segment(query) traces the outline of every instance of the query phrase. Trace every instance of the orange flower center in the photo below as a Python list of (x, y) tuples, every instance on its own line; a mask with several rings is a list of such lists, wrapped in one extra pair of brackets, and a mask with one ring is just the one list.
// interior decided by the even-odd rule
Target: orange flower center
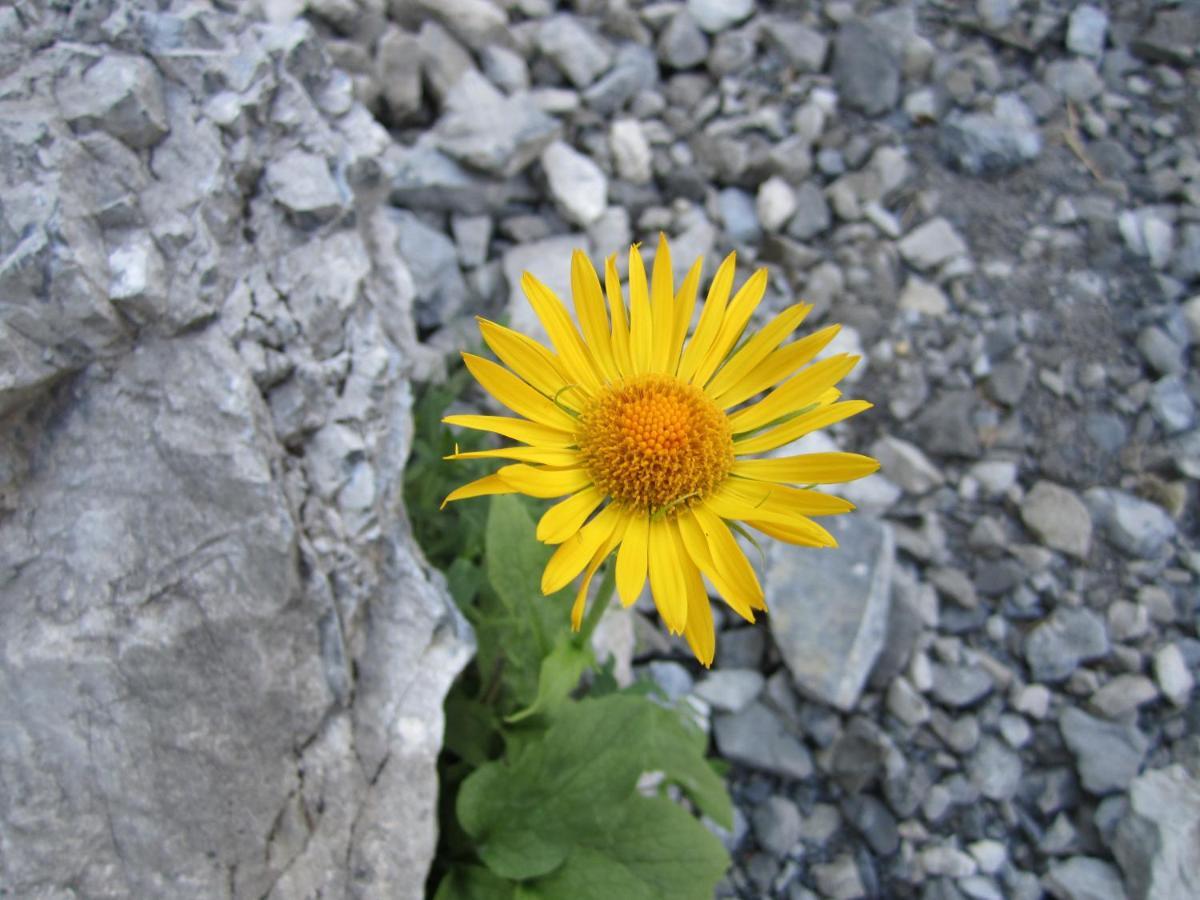
[(646, 375), (609, 388), (596, 397), (582, 415), (578, 442), (582, 458), (597, 487), (623, 506), (652, 511), (675, 507), (706, 496), (725, 478), (734, 460), (731, 428), (726, 415), (698, 388), (661, 375)]

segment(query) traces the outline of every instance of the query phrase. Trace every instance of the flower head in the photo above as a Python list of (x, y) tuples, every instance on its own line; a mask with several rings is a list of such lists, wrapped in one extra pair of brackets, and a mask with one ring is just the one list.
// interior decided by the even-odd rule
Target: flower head
[(601, 564), (616, 551), (616, 589), (625, 606), (635, 602), (648, 578), (658, 612), (671, 633), (683, 633), (700, 662), (710, 666), (716, 648), (706, 580), (735, 612), (750, 622), (765, 605), (760, 582), (733, 534), (746, 525), (779, 540), (808, 547), (835, 547), (835, 539), (812, 517), (849, 512), (851, 502), (810, 489), (812, 484), (847, 482), (878, 470), (876, 460), (853, 453), (823, 453), (761, 458), (766, 453), (871, 407), (862, 400), (841, 401), (836, 385), (859, 359), (843, 353), (812, 362), (838, 331), (837, 325), (785, 344), (812, 307), (798, 303), (775, 316), (761, 331), (741, 340), (766, 287), (766, 270), (758, 270), (734, 293), (735, 256), (730, 254), (716, 272), (692, 332), (702, 261), (697, 260), (676, 292), (667, 240), (661, 235), (649, 284), (637, 244), (630, 249), (628, 307), (612, 256), (606, 261), (604, 290), (587, 256), (576, 250), (571, 262), (571, 284), (578, 329), (560, 299), (527, 272), (521, 284), (554, 349), (492, 322), (480, 320), (483, 339), (504, 365), (464, 353), (466, 365), (480, 384), (519, 417), (454, 415), (446, 423), (496, 433), (521, 445), (452, 455), (451, 459), (498, 458), (516, 461), (451, 493), (445, 502), (491, 494), (520, 493), (539, 498), (565, 497), (546, 511), (536, 528), (539, 541), (558, 546), (542, 574), (542, 591), (553, 594), (584, 573), (572, 611), (572, 626), (579, 629), (590, 582)]

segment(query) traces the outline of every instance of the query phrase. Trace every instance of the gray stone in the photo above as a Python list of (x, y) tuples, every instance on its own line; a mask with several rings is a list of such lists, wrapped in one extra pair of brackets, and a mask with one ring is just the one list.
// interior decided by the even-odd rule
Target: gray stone
[(991, 692), (995, 686), (994, 680), (986, 670), (978, 667), (954, 666), (934, 664), (932, 668), (932, 694), (941, 704), (953, 708), (960, 708), (970, 706)]
[(346, 201), (334, 180), (324, 159), (316, 155), (299, 150), (294, 150), (269, 163), (266, 169), (265, 182), (275, 200), (293, 216), (297, 223), (302, 225), (326, 222), (338, 215), (346, 205)]
[(758, 241), (762, 234), (756, 211), (754, 198), (748, 193), (738, 188), (731, 187), (723, 189), (718, 195), (717, 206), (726, 232), (732, 240), (738, 243), (750, 243)]
[(793, 802), (785, 797), (776, 795), (767, 798), (766, 802), (755, 808), (751, 819), (757, 839), (763, 848), (774, 855), (781, 858), (787, 856), (799, 841), (802, 825), (800, 811)]
[(1091, 706), (1104, 717), (1111, 719), (1120, 719), (1136, 712), (1137, 708), (1157, 698), (1158, 692), (1153, 681), (1143, 675), (1129, 674), (1121, 674), (1112, 678), (1091, 696), (1090, 701)]
[(509, 94), (530, 89), (530, 76), (528, 66), (523, 56), (507, 47), (496, 45), (489, 45), (479, 54), (484, 73), (490, 81)]
[(659, 58), (670, 68), (680, 70), (692, 68), (703, 62), (708, 54), (708, 41), (694, 19), (685, 9), (672, 17), (659, 36), (657, 47)]
[(529, 94), (521, 92), (506, 97), (475, 70), (469, 70), (462, 75), (446, 96), (445, 111), (434, 128), (438, 146), (447, 154), (468, 165), (488, 173), (510, 178), (533, 162), (559, 135), (561, 127), (554, 119), (542, 112)]
[(964, 878), (975, 874), (978, 870), (977, 864), (971, 856), (958, 848), (947, 845), (934, 845), (926, 848), (919, 853), (920, 866), (926, 874), (954, 878)]
[(418, 41), (422, 73), (430, 91), (437, 100), (444, 103), (453, 88), (466, 73), (477, 74), (471, 54), (450, 32), (436, 21), (426, 20), (421, 25), (418, 35)]
[(1092, 63), (1084, 59), (1078, 58), (1070, 60), (1060, 60), (1047, 65), (1043, 81), (1066, 99), (1076, 103), (1085, 104), (1097, 97), (1103, 90), (1104, 84)]
[[(775, 543), (770, 547), (766, 577), (766, 600), (771, 612), (769, 623), (777, 646), (798, 688), (817, 699), (847, 711), (853, 708), (885, 640), (895, 541), (888, 526), (861, 516), (835, 518), (828, 527), (841, 546), (836, 550), (816, 550)], [(829, 603), (829, 597), (838, 597), (838, 603)]]
[(935, 284), (926, 281), (916, 276), (911, 276), (906, 281), (897, 305), (902, 310), (917, 313), (924, 316), (937, 317), (945, 316), (950, 310), (950, 301), (944, 292)]
[(694, 694), (720, 712), (739, 712), (760, 695), (764, 686), (764, 677), (758, 672), (754, 670), (722, 668), (711, 672), (697, 685)]
[(1146, 361), (1159, 375), (1183, 375), (1187, 368), (1184, 359), (1184, 348), (1162, 329), (1156, 326), (1148, 326), (1139, 333), (1137, 340), (1137, 347)]
[(379, 40), (376, 51), (376, 64), (378, 72), (378, 79), (391, 121), (395, 123), (403, 123), (415, 117), (421, 110), (422, 91), (421, 76), (421, 45), (416, 35), (408, 33), (394, 26), (390, 26)]
[(1131, 900), (1155, 900), (1159, 898), (1184, 898), (1200, 896), (1200, 783), (1181, 765), (1173, 765), (1163, 769), (1147, 772), (1134, 780), (1129, 791), (1129, 807), (1117, 828), (1111, 848), (1125, 876), (1125, 883)]
[(930, 720), (931, 709), (927, 701), (912, 685), (910, 681), (902, 676), (895, 678), (889, 683), (886, 700), (888, 712), (906, 725), (914, 727)]
[(776, 232), (791, 218), (797, 207), (795, 194), (790, 185), (780, 176), (773, 176), (760, 184), (756, 198), (756, 209), (759, 221), (767, 231)]
[(487, 261), (493, 226), (491, 218), (487, 216), (457, 215), (451, 217), (451, 229), (454, 237), (460, 264), (465, 267), (473, 269)]
[(609, 134), (609, 141), (618, 177), (635, 184), (645, 184), (653, 178), (652, 163), (653, 159), (651, 147), (639, 122), (634, 119), (618, 119), (612, 123)]
[(1155, 677), (1163, 693), (1174, 706), (1182, 708), (1188, 704), (1192, 690), (1195, 684), (1195, 677), (1188, 667), (1187, 661), (1177, 643), (1169, 643), (1155, 651), (1153, 660)]
[(1058, 900), (1127, 900), (1119, 872), (1116, 867), (1105, 861), (1092, 857), (1076, 856), (1054, 865), (1043, 878), (1042, 883), (1047, 892)]
[(822, 190), (810, 181), (805, 181), (795, 192), (796, 211), (787, 224), (786, 232), (790, 236), (802, 241), (808, 240), (827, 230), (832, 223), (832, 214)]
[(885, 857), (895, 853), (899, 846), (899, 835), (895, 818), (881, 800), (869, 794), (859, 794), (844, 800), (841, 807), (844, 817), (864, 838), (875, 854)]
[(809, 777), (813, 771), (812, 759), (807, 749), (780, 721), (769, 709), (755, 701), (736, 714), (715, 716), (713, 723), (713, 731), (718, 751), (722, 757), (749, 767), (789, 778), (802, 779)]
[(1176, 533), (1176, 526), (1167, 513), (1158, 505), (1116, 489), (1096, 487), (1085, 492), (1084, 499), (1096, 524), (1107, 539), (1128, 555), (1145, 559), (1157, 558)]
[(108, 52), (86, 68), (82, 75), (63, 79), (59, 87), (57, 96), (64, 118), (78, 129), (101, 129), (135, 149), (148, 148), (158, 143), (169, 131), (160, 75), (151, 61), (142, 57)]
[(1086, 608), (1073, 609), (1063, 608), (1057, 610), (1046, 620), (1029, 632), (1024, 642), (1024, 654), (1035, 679), (1039, 681), (1054, 682), (1067, 678), (1081, 662), (1102, 658), (1109, 653), (1110, 647), (1103, 621), (1097, 614)]
[(898, 243), (898, 249), (906, 262), (923, 271), (936, 268), (953, 259), (966, 255), (968, 247), (950, 223), (943, 218), (939, 217), (928, 221), (914, 229)]
[(640, 91), (652, 91), (658, 84), (659, 72), (656, 56), (650, 48), (628, 43), (617, 50), (613, 65), (608, 72), (586, 89), (582, 97), (589, 108), (602, 115), (610, 115), (616, 112)]
[(609, 68), (612, 61), (612, 51), (578, 18), (571, 15), (559, 14), (543, 21), (538, 29), (537, 42), (539, 49), (558, 66), (577, 88), (583, 89), (590, 85)]
[(750, 16), (755, 10), (755, 0), (687, 0), (687, 10), (702, 29), (710, 33), (716, 33), (737, 24)]
[(396, 250), (405, 261), (412, 275), (415, 288), (414, 312), (416, 323), (421, 329), (434, 329), (450, 321), (461, 312), (466, 301), (467, 289), (458, 265), (458, 252), (454, 243), (442, 232), (427, 225), (413, 213), (398, 210), (389, 212), (396, 227)]
[(1042, 141), (1032, 114), (1020, 100), (1012, 95), (1004, 95), (997, 99), (991, 113), (952, 114), (941, 125), (938, 135), (938, 147), (943, 156), (956, 168), (973, 175), (994, 175), (1011, 171), (1037, 158), (1041, 153)]
[(1183, 6), (1176, 9), (1160, 9), (1155, 12), (1150, 26), (1137, 35), (1131, 43), (1130, 48), (1135, 55), (1152, 62), (1160, 62), (1183, 67), (1190, 65), (1196, 55), (1196, 48), (1200, 41), (1200, 16), (1192, 6)]
[(914, 442), (928, 453), (970, 458), (978, 456), (981, 451), (981, 444), (973, 419), (976, 402), (974, 392), (964, 391), (946, 391), (919, 412), (915, 421), (916, 438)]
[(893, 109), (898, 101), (900, 90), (900, 58), (890, 42), (880, 30), (861, 22), (851, 21), (840, 26), (834, 39), (832, 73), (839, 98), (849, 107), (870, 116), (879, 116)]
[(1172, 273), (1178, 280), (1185, 282), (1194, 281), (1200, 278), (1200, 223), (1188, 223), (1181, 228), (1182, 234), (1173, 256)]
[(1108, 25), (1108, 17), (1102, 10), (1088, 3), (1075, 8), (1070, 15), (1066, 39), (1067, 48), (1077, 54), (1092, 57), (1099, 57), (1103, 54)]
[(551, 194), (563, 215), (571, 222), (585, 227), (596, 221), (603, 213), (607, 205), (607, 179), (597, 165), (589, 158), (562, 141), (555, 140), (542, 152), (541, 163), (547, 179)]
[(1073, 491), (1051, 482), (1039, 481), (1023, 499), (1021, 505), (1022, 521), (1046, 546), (1082, 559), (1087, 557), (1091, 547), (1092, 519), (1087, 507)]
[(921, 495), (944, 483), (944, 478), (940, 470), (915, 445), (890, 435), (886, 435), (871, 445), (870, 454), (879, 460), (883, 472), (907, 492), (914, 495)]
[(853, 900), (867, 896), (859, 870), (852, 855), (844, 853), (828, 863), (814, 864), (811, 868), (812, 875), (822, 896), (834, 900)]
[(427, 140), (419, 140), (416, 144), (397, 153), (389, 201), (402, 208), (477, 214), (502, 207), (509, 196), (509, 189), (505, 182), (486, 178), (468, 171), (455, 160), (438, 150)]
[(800, 73), (817, 73), (823, 70), (828, 53), (829, 41), (822, 33), (803, 24), (788, 16), (777, 16), (764, 21), (763, 36), (784, 58), (793, 67)]
[(1191, 429), (1195, 422), (1195, 407), (1188, 391), (1187, 386), (1180, 376), (1165, 376), (1153, 384), (1148, 400), (1152, 413), (1168, 435), (1174, 435)]
[(1020, 756), (1003, 742), (988, 735), (982, 739), (966, 765), (968, 776), (983, 796), (996, 801), (1006, 801), (1014, 797), (1020, 784), (1023, 771)]
[(1136, 776), (1149, 745), (1149, 741), (1133, 722), (1115, 723), (1093, 717), (1073, 707), (1067, 707), (1059, 718), (1059, 725), (1065, 742), (1076, 758), (1076, 765), (1084, 788), (1093, 794), (1102, 795), (1126, 789)]

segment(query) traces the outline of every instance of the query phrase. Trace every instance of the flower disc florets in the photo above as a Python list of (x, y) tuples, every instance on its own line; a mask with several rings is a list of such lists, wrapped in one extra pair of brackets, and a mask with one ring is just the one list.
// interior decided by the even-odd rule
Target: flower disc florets
[(669, 376), (647, 374), (608, 388), (596, 397), (582, 415), (578, 439), (581, 456), (598, 489), (626, 508), (651, 511), (672, 510), (691, 500), (705, 497), (724, 479), (734, 461), (732, 434), (727, 417), (700, 389)]

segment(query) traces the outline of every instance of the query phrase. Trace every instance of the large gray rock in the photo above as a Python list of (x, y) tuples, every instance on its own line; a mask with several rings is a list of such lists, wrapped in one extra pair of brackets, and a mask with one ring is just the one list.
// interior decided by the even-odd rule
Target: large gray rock
[(1124, 873), (1127, 890), (1132, 900), (1152, 900), (1156, 898), (1184, 898), (1200, 896), (1200, 782), (1178, 764), (1164, 769), (1147, 772), (1136, 779), (1130, 787), (1128, 809), (1117, 828), (1112, 849)]
[[(214, 8), (180, 4), (100, 17), (46, 6), (23, 44), (4, 43), (0, 55), (21, 91), (0, 90), (0, 289), (6, 308), (0, 345), (19, 353), (0, 381), (0, 895), (183, 898), (420, 896), (433, 849), (443, 696), (470, 651), (470, 631), (421, 561), (398, 509), (410, 436), (408, 372), (417, 364), (411, 275), (396, 252), (395, 226), (378, 207), (387, 135), (347, 94), (307, 24), (258, 25)], [(89, 97), (70, 96), (74, 78), (96, 79), (100, 56), (126, 74)]]
[(830, 519), (827, 526), (839, 543), (838, 550), (802, 548), (776, 542), (771, 545), (765, 582), (770, 627), (777, 646), (798, 688), (813, 697), (847, 711), (854, 707), (885, 641), (894, 557), (894, 539), (889, 526), (861, 515)]

